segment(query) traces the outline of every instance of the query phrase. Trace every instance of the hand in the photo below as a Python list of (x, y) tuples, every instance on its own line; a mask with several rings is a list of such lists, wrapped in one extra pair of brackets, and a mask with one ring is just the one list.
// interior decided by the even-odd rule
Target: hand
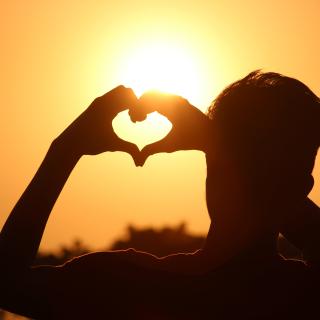
[(68, 126), (56, 140), (60, 144), (62, 143), (66, 149), (77, 153), (77, 155), (93, 155), (108, 151), (123, 151), (129, 153), (133, 158), (136, 161), (139, 150), (136, 145), (123, 140), (116, 135), (112, 127), (112, 121), (118, 113), (131, 107), (135, 107), (138, 101), (132, 89), (126, 88), (123, 86), (119, 86), (100, 97), (96, 98), (86, 110), (73, 122)]
[(182, 150), (197, 150), (206, 151), (209, 144), (208, 143), (212, 137), (210, 137), (210, 132), (212, 125), (211, 120), (203, 113), (198, 109), (190, 104), (187, 100), (179, 96), (150, 91), (144, 94), (140, 97), (138, 105), (132, 106), (129, 110), (130, 117), (133, 122), (145, 120), (147, 114), (157, 111), (168, 118), (172, 122), (173, 127), (166, 137), (161, 140), (146, 146), (141, 151), (139, 157), (139, 165), (143, 165), (149, 156), (161, 152), (172, 152)]

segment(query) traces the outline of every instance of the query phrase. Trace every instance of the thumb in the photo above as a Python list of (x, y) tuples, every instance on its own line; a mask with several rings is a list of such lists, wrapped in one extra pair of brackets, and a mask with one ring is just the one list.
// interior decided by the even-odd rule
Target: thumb
[(173, 144), (172, 145), (172, 140), (170, 135), (167, 135), (166, 137), (161, 140), (146, 146), (140, 151), (138, 165), (143, 166), (148, 157), (155, 154), (160, 153), (164, 153), (162, 152), (168, 153), (176, 151), (176, 150)]

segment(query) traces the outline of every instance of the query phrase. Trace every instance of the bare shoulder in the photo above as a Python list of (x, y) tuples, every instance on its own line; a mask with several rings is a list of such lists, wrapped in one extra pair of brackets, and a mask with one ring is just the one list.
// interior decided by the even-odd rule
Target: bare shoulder
[(194, 253), (181, 253), (169, 255), (161, 258), (146, 252), (136, 250), (131, 248), (132, 249), (91, 253), (77, 257), (69, 261), (62, 266), (66, 270), (71, 269), (75, 270), (92, 271), (90, 272), (97, 271), (101, 269), (110, 271), (115, 270), (119, 273), (123, 268), (127, 269), (129, 267), (172, 272), (183, 273), (193, 273), (194, 270), (199, 267), (200, 255), (200, 250)]
[(108, 270), (115, 268), (119, 268), (131, 266), (151, 267), (155, 266), (161, 262), (159, 258), (151, 254), (144, 252), (139, 251), (132, 249), (126, 249), (128, 250), (105, 251), (89, 253), (81, 256), (76, 257), (68, 261), (60, 267), (67, 272), (70, 268), (74, 271), (79, 271), (83, 269), (83, 271), (98, 271), (99, 269)]

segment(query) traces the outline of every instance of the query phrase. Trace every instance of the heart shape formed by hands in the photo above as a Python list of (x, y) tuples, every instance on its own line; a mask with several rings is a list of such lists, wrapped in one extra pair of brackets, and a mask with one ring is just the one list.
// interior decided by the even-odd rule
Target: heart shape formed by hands
[(112, 124), (113, 129), (117, 136), (124, 140), (128, 141), (137, 145), (140, 151), (145, 146), (161, 140), (170, 132), (172, 128), (172, 124), (166, 117), (161, 115), (157, 112), (150, 113), (144, 121), (134, 123), (130, 118), (128, 109), (117, 114), (117, 116), (113, 119)]

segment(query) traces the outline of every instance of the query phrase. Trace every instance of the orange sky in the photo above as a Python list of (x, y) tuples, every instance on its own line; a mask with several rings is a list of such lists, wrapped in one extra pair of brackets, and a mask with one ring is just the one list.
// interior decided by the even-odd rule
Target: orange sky
[[(0, 143), (1, 147), (0, 222), (1, 227), (11, 209), (33, 175), (53, 139), (96, 97), (128, 79), (122, 79), (124, 62), (131, 58), (131, 53), (150, 43), (170, 43), (182, 48), (192, 56), (197, 66), (200, 87), (196, 93), (186, 97), (203, 111), (224, 86), (257, 68), (280, 72), (300, 79), (319, 95), (320, 45), (318, 38), (320, 31), (320, 1), (165, 1), (61, 1), (18, 1), (14, 0), (1, 3), (1, 57), (0, 61), (1, 91)], [(155, 156), (149, 160), (144, 168), (135, 168), (129, 156), (121, 153), (108, 153), (95, 157), (84, 157), (74, 171), (54, 209), (43, 238), (42, 247), (50, 250), (77, 237), (96, 248), (103, 247), (124, 232), (124, 227), (129, 223), (144, 226), (159, 226), (186, 221), (193, 232), (206, 232), (209, 222), (206, 209), (204, 192), (205, 170), (204, 156), (200, 152), (190, 151)], [(320, 205), (320, 161), (316, 161), (315, 184), (311, 197)], [(192, 76), (186, 69), (185, 79)]]

